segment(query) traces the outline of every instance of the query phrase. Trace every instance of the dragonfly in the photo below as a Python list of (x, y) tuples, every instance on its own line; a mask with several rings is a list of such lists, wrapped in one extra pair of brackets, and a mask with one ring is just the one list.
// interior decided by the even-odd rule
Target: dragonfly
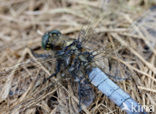
[[(128, 68), (124, 65), (126, 64), (120, 64), (116, 61), (114, 57), (118, 55), (120, 53), (123, 57), (124, 58), (126, 57), (129, 51), (127, 50), (123, 50), (122, 46), (117, 42), (113, 42), (111, 38), (109, 37), (104, 37), (107, 35), (102, 33), (94, 34), (94, 32), (87, 30), (87, 35), (84, 33), (80, 32), (80, 33), (76, 39), (67, 37), (68, 36), (63, 36), (60, 31), (56, 30), (54, 30), (44, 34), (42, 38), (42, 45), (43, 49), (50, 50), (50, 54), (37, 54), (32, 51), (33, 52), (31, 52), (34, 57), (38, 57), (43, 59), (35, 59), (32, 61), (27, 61), (32, 63), (27, 66), (24, 65), (21, 69), (20, 68), (18, 74), (20, 72), (22, 76), (23, 71), (27, 69), (32, 70), (33, 74), (38, 74), (37, 75), (37, 78), (33, 81), (35, 89), (34, 90), (30, 90), (25, 93), (24, 90), (14, 90), (14, 86), (13, 89), (8, 94), (12, 97), (17, 94), (21, 99), (29, 93), (32, 92), (31, 95), (34, 96), (43, 96), (38, 98), (42, 98), (44, 96), (49, 96), (44, 94), (44, 90), (45, 91), (55, 89), (54, 85), (61, 86), (65, 90), (69, 89), (66, 81), (72, 82), (72, 87), (74, 87), (76, 82), (77, 95), (76, 96), (80, 97), (78, 103), (79, 109), (81, 105), (86, 104), (84, 105), (88, 106), (92, 104), (94, 99), (95, 99), (94, 93), (87, 76), (91, 71), (91, 67), (97, 66), (102, 69), (106, 71), (103, 71), (109, 76), (115, 78), (113, 79), (117, 78), (112, 76), (115, 75), (119, 75), (123, 74), (127, 76), (129, 78), (131, 74), (131, 73), (135, 75), (135, 73), (129, 70), (127, 70)], [(40, 61), (39, 65), (42, 66), (40, 63), (48, 65), (47, 69), (53, 73), (47, 77), (44, 72), (39, 72), (44, 69), (47, 73), (48, 71), (41, 67), (40, 68), (37, 72), (33, 70), (36, 69), (36, 65), (32, 65), (35, 60)], [(56, 101), (56, 104), (58, 104), (56, 98), (58, 95), (58, 93), (53, 92), (53, 97), (52, 97), (47, 101), (50, 103), (49, 106), (53, 107), (52, 101)], [(61, 78), (62, 83), (66, 82), (64, 83), (66, 84), (61, 85), (56, 82), (52, 82), (54, 78), (53, 77)], [(36, 87), (40, 87), (40, 85), (44, 85), (49, 82), (47, 80), (51, 80), (49, 85), (45, 87), (41, 88), (42, 89), (38, 92), (39, 89), (36, 89)], [(29, 106), (33, 106), (27, 99), (24, 103), (22, 102), (21, 104)], [(73, 72), (72, 71), (76, 72), (76, 74), (72, 76)], [(44, 77), (46, 77), (40, 82), (39, 80)], [(35, 97), (37, 101), (41, 100), (36, 97)], [(66, 92), (63, 94), (67, 94), (67, 91), (63, 91)], [(37, 48), (33, 50), (38, 50), (38, 48)], [(36, 101), (33, 99), (32, 97), (32, 101)], [(72, 96), (76, 93), (71, 93), (74, 94), (70, 96)], [(29, 105), (25, 103), (30, 103)], [(68, 102), (71, 100), (67, 100)], [(121, 34), (124, 35), (126, 34)], [(115, 48), (116, 50), (113, 49)], [(55, 63), (56, 65), (53, 64)], [(108, 66), (110, 67), (105, 67)], [(123, 69), (122, 71), (120, 70)], [(56, 77), (59, 76), (61, 77)], [(29, 83), (31, 82), (26, 82)]]
[[(83, 104), (88, 104), (88, 107), (93, 101), (93, 92), (86, 79), (91, 80), (91, 83), (104, 93), (120, 107), (122, 108), (122, 109), (126, 107), (127, 114), (128, 113), (133, 113), (132, 109), (131, 104), (133, 104), (135, 108), (142, 112), (146, 114), (143, 108), (140, 109), (141, 105), (140, 105), (135, 101), (126, 93), (119, 87), (108, 78), (103, 72), (98, 69), (93, 70), (93, 66), (94, 67), (92, 63), (94, 58), (97, 54), (94, 55), (93, 52), (90, 52), (86, 50), (83, 46), (83, 40), (82, 42), (79, 36), (77, 40), (66, 39), (65, 37), (61, 37), (61, 32), (57, 30), (53, 30), (44, 34), (42, 38), (42, 45), (43, 49), (47, 50), (51, 49), (50, 50), (54, 51), (56, 59), (56, 66), (55, 73), (54, 73), (47, 78), (48, 80), (54, 76), (57, 76), (58, 73), (61, 72), (61, 67), (63, 68), (62, 71), (67, 70), (67, 71), (74, 80), (74, 81), (78, 82), (79, 107), (81, 111), (81, 101), (82, 97), (84, 97)], [(33, 54), (37, 57), (41, 56), (46, 58), (48, 56), (41, 54), (43, 55)], [(64, 77), (65, 73), (63, 76)]]

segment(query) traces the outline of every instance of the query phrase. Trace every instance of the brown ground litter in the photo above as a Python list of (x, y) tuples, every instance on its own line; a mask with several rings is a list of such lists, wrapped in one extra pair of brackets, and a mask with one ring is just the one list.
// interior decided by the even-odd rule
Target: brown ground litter
[[(43, 85), (40, 85), (44, 77), (48, 77), (54, 70), (55, 59), (43, 60), (35, 58), (30, 51), (30, 48), (36, 50), (37, 53), (46, 53), (41, 48), (41, 38), (43, 33), (50, 30), (57, 29), (61, 31), (65, 35), (76, 38), (80, 30), (84, 28), (92, 28), (95, 33), (93, 33), (88, 29), (88, 32), (90, 41), (86, 46), (90, 47), (101, 48), (101, 54), (95, 59), (98, 66), (106, 72), (114, 75), (118, 75), (128, 77), (132, 79), (119, 82), (117, 82), (122, 89), (128, 93), (138, 102), (143, 105), (155, 107), (156, 103), (156, 39), (155, 41), (156, 33), (156, 8), (149, 9), (156, 4), (154, 0), (95, 0), (27, 0), (1, 0), (0, 5), (0, 63), (0, 114), (14, 114), (18, 113), (27, 114), (50, 114), (57, 113), (66, 114), (70, 113), (73, 114), (78, 113), (77, 102), (78, 104), (78, 98), (73, 89), (73, 85), (67, 81), (66, 85), (59, 83), (58, 79), (54, 78), (49, 82)], [(114, 114), (123, 113), (119, 108), (99, 91), (93, 87), (95, 91), (95, 101), (88, 107), (82, 105), (83, 111), (80, 113), (95, 114), (99, 114), (110, 113)], [(93, 45), (89, 45), (90, 42)], [(138, 91), (139, 88), (140, 94)]]

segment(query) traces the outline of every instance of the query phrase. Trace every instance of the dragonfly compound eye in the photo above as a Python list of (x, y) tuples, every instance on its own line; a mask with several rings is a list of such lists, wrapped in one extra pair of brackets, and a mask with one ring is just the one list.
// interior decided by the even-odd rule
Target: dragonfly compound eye
[(54, 30), (50, 31), (46, 33), (42, 36), (42, 48), (46, 50), (51, 49), (54, 47), (55, 47), (55, 43), (59, 38), (61, 34), (61, 32), (57, 30)]

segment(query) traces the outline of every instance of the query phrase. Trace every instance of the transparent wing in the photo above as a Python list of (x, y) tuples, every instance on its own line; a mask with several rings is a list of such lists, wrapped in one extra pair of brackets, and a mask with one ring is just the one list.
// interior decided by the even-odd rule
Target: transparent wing
[(97, 66), (101, 68), (107, 73), (111, 75), (120, 75), (120, 72), (119, 72), (121, 68), (119, 67), (119, 63), (112, 59), (112, 57), (118, 56), (118, 54), (117, 54), (122, 48), (120, 44), (113, 39), (108, 35), (104, 33), (98, 33), (94, 30), (90, 28), (85, 36), (82, 36), (85, 38), (83, 43), (84, 47), (95, 55), (94, 61), (94, 65), (93, 65), (94, 67)]
[[(114, 81), (119, 81), (121, 80), (123, 81), (122, 82), (118, 84), (124, 86), (125, 84), (127, 92), (132, 90), (135, 95), (136, 99), (141, 97), (140, 90), (141, 86), (146, 86), (143, 80), (138, 76), (145, 76), (143, 75), (149, 76), (149, 74), (142, 69), (143, 64), (144, 65), (150, 69), (151, 71), (155, 72), (154, 68), (152, 64), (156, 64), (154, 63), (153, 63), (149, 65), (152, 55), (154, 58), (153, 53), (155, 56), (155, 52), (154, 50), (156, 46), (155, 34), (156, 30), (154, 25), (156, 24), (155, 17), (156, 19), (156, 8), (154, 7), (153, 7), (145, 13), (146, 14), (136, 21), (128, 28), (126, 32), (96, 32), (96, 27), (94, 30), (90, 29), (91, 32), (87, 32), (87, 33), (84, 38), (88, 40), (84, 40), (86, 49), (87, 49), (91, 51), (92, 49), (95, 54), (94, 64), (93, 66), (101, 68), (105, 73), (107, 73), (109, 77), (116, 80)], [(154, 81), (156, 79), (150, 78)], [(123, 79), (127, 81), (122, 80)]]
[(81, 102), (88, 107), (89, 106), (91, 105), (91, 102), (92, 104), (95, 97), (93, 89), (91, 86), (92, 85), (86, 82), (84, 83), (82, 83), (80, 87), (81, 87), (80, 90), (80, 96), (82, 101)]

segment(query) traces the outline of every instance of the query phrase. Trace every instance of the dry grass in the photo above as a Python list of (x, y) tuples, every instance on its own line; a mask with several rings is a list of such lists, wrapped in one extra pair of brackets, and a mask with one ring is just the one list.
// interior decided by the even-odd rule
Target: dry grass
[[(57, 29), (66, 35), (73, 37), (76, 36), (81, 29), (86, 26), (94, 29), (95, 33), (93, 35), (89, 30), (90, 38), (90, 42), (94, 43), (95, 47), (100, 46), (102, 50), (100, 56), (96, 58), (96, 64), (106, 72), (115, 75), (119, 75), (127, 77), (134, 77), (130, 80), (119, 82), (120, 87), (130, 94), (136, 101), (143, 105), (156, 105), (156, 58), (156, 47), (155, 32), (151, 32), (152, 30), (156, 30), (156, 19), (153, 12), (148, 9), (155, 4), (154, 0), (130, 0), (118, 0), (114, 1), (104, 0), (84, 0), (80, 1), (72, 0), (3, 0), (0, 4), (0, 54), (1, 52), (0, 61), (0, 113), (4, 114), (9, 113), (15, 114), (16, 113), (32, 114), (37, 113), (37, 114), (69, 113), (73, 114), (78, 113), (77, 106), (78, 100), (77, 96), (73, 90), (77, 87), (68, 82), (65, 86), (58, 81), (58, 79), (53, 78), (52, 82), (48, 82), (44, 85), (40, 85), (44, 77), (48, 76), (53, 72), (55, 60), (54, 59), (46, 60), (35, 59), (28, 48), (36, 49), (40, 53), (44, 53), (40, 48), (41, 34), (52, 29)], [(109, 113), (121, 113), (120, 109), (100, 92), (94, 88), (96, 98), (89, 108), (83, 105), (82, 104), (83, 113), (102, 113), (100, 114)], [(140, 90), (141, 94), (137, 91), (137, 88)], [(137, 87), (135, 85), (136, 82)]]

